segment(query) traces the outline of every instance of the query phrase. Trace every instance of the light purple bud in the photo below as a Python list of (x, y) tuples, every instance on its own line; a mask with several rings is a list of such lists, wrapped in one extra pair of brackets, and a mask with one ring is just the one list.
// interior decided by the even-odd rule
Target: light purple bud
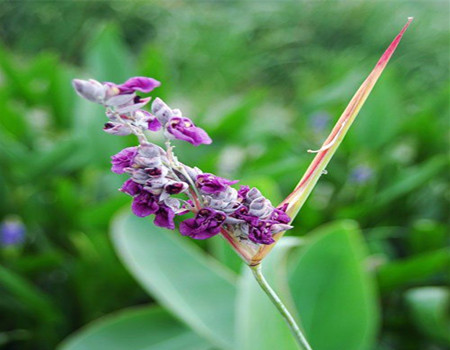
[(174, 114), (172, 110), (168, 107), (168, 105), (163, 102), (160, 98), (156, 98), (153, 102), (151, 108), (153, 114), (155, 115), (162, 125), (164, 125), (168, 122), (170, 118), (174, 116)]
[(103, 130), (108, 133), (113, 135), (122, 136), (126, 136), (131, 134), (132, 132), (131, 128), (128, 125), (120, 123), (114, 122), (108, 122), (104, 124)]
[(152, 78), (144, 77), (134, 77), (129, 79), (123, 84), (117, 86), (120, 90), (121, 94), (125, 93), (131, 93), (136, 91), (140, 91), (146, 93), (150, 92), (155, 88), (160, 86), (161, 84), (160, 82)]
[(137, 96), (134, 94), (125, 94), (123, 95), (119, 95), (113, 96), (107, 99), (104, 103), (105, 105), (112, 106), (117, 106), (126, 105), (132, 103), (134, 99)]
[(135, 96), (135, 97), (130, 103), (126, 104), (116, 107), (117, 112), (121, 114), (131, 113), (136, 111), (140, 109), (148, 103), (151, 99), (150, 97), (146, 98), (140, 98), (139, 96)]
[(106, 89), (104, 85), (97, 81), (92, 79), (89, 80), (73, 79), (72, 84), (77, 94), (82, 97), (92, 102), (99, 103), (103, 103), (106, 93)]

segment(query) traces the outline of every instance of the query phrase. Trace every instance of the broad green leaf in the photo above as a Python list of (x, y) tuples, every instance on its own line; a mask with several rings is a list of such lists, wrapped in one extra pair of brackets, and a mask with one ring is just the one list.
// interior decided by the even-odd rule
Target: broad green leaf
[(211, 347), (207, 342), (191, 331), (174, 318), (166, 311), (157, 307), (141, 307), (137, 308), (121, 310), (120, 312), (100, 318), (69, 337), (57, 348), (61, 350), (98, 350), (102, 349), (115, 350), (197, 350), (210, 349)]
[(381, 290), (386, 292), (408, 283), (423, 281), (423, 279), (440, 273), (445, 273), (448, 269), (450, 265), (450, 249), (440, 249), (440, 250), (429, 252), (414, 256), (408, 259), (397, 261), (381, 266), (378, 271), (378, 277)]
[(112, 231), (112, 236), (116, 249), (126, 266), (143, 287), (159, 302), (199, 334), (208, 339), (213, 343), (223, 348), (234, 349), (234, 306), (236, 294), (235, 277), (232, 273), (213, 259), (206, 256), (186, 238), (182, 237), (175, 231), (171, 231), (157, 227), (148, 219), (138, 218), (131, 214), (121, 214), (114, 220)]
[[(411, 17), (383, 54), (369, 75), (364, 81), (355, 94), (340, 117), (333, 129), (319, 150), (315, 151), (308, 151), (317, 154), (300, 180), (294, 189), (281, 204), (288, 204), (286, 212), (294, 219), (307, 199), (346, 135), (368, 97), (400, 42), (404, 33), (413, 19)], [(261, 261), (268, 254), (275, 244), (262, 246), (252, 259), (252, 263), (256, 264)], [(273, 236), (276, 241), (284, 235), (283, 231)]]
[(366, 254), (360, 231), (355, 223), (348, 221), (343, 221), (330, 224), (316, 230), (310, 236), (312, 240), (305, 248), (301, 250), (297, 260), (292, 260), (291, 271), (289, 281), (292, 296), (296, 305), (301, 321), (311, 345), (314, 350), (361, 350), (372, 349), (378, 326), (378, 314), (376, 298), (372, 277), (366, 271), (363, 260)]
[[(297, 350), (298, 346), (286, 322), (258, 284), (248, 266), (244, 266), (239, 285), (239, 292), (237, 302), (237, 325), (239, 350), (271, 350), (276, 349), (291, 350)], [(262, 265), (262, 272), (269, 283), (279, 296), (290, 312), (295, 316), (295, 312), (287, 283), (286, 261), (288, 252), (294, 247), (299, 245), (300, 239), (286, 236), (280, 243)]]
[(443, 287), (421, 287), (419, 288), (411, 289), (406, 294), (406, 300), (410, 310), (411, 315), (415, 323), (419, 330), (433, 339), (437, 340), (450, 347), (450, 317), (448, 312), (450, 307), (450, 289)]

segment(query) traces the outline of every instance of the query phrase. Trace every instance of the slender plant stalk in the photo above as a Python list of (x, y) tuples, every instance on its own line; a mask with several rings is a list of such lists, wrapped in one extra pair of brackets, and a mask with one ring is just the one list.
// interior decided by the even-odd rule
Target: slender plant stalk
[(272, 302), (289, 325), (290, 329), (296, 340), (302, 349), (308, 350), (312, 350), (312, 349), (305, 337), (300, 328), (293, 317), (274, 290), (270, 286), (262, 273), (261, 264), (254, 266), (249, 266), (252, 271), (255, 278), (263, 290)]

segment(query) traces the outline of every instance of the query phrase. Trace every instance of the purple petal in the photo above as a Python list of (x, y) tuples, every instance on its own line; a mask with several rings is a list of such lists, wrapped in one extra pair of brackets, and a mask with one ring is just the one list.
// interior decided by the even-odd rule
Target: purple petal
[(203, 192), (209, 194), (216, 194), (225, 191), (229, 185), (237, 184), (238, 180), (234, 180), (234, 181), (219, 177), (209, 173), (205, 173), (197, 176), (196, 183), (199, 189)]
[(285, 203), (282, 207), (276, 208), (273, 211), (271, 215), (270, 219), (282, 224), (288, 224), (291, 222), (291, 218), (287, 215), (285, 211), (286, 211), (288, 204), (289, 203)]
[(175, 215), (175, 212), (164, 204), (161, 204), (155, 216), (154, 223), (157, 226), (166, 228), (171, 229), (175, 229), (174, 219)]
[(195, 218), (184, 220), (180, 225), (180, 233), (185, 236), (188, 236), (195, 239), (206, 239), (216, 235), (220, 232), (221, 225), (225, 220), (227, 216), (223, 213), (210, 208), (203, 208), (196, 214)]
[(238, 193), (239, 199), (240, 197), (243, 201), (246, 198), (247, 194), (250, 190), (250, 187), (245, 185), (244, 186), (240, 186), (240, 190), (239, 188)]
[(260, 227), (251, 226), (249, 232), (249, 239), (255, 243), (268, 245), (273, 243), (275, 242), (270, 231), (266, 226), (265, 228), (264, 222), (261, 222), (259, 226)]
[(122, 186), (119, 190), (130, 195), (130, 196), (134, 196), (138, 194), (142, 191), (143, 186), (137, 183), (130, 179), (128, 179)]
[(117, 154), (111, 157), (112, 168), (112, 172), (119, 174), (121, 174), (125, 172), (125, 168), (131, 167), (135, 156), (137, 153), (137, 147), (130, 147), (124, 149)]
[(135, 197), (132, 204), (132, 210), (135, 215), (139, 217), (144, 217), (148, 216), (157, 212), (159, 208), (155, 197), (150, 193), (144, 191)]
[(186, 141), (196, 146), (203, 144), (208, 144), (212, 143), (212, 140), (204, 130), (200, 128), (195, 126), (192, 121), (188, 118), (180, 117), (172, 117), (168, 123), (167, 132), (177, 139)]
[(160, 130), (162, 126), (158, 119), (155, 117), (154, 119), (150, 119), (147, 123), (148, 123), (148, 130), (155, 131), (156, 131)]
[(152, 78), (144, 77), (134, 77), (129, 79), (123, 84), (117, 86), (120, 90), (122, 94), (131, 93), (135, 91), (140, 91), (146, 93), (150, 92), (155, 88), (160, 86), (161, 84), (160, 82)]
[(212, 237), (216, 235), (220, 232), (220, 227), (219, 227), (214, 230), (206, 229), (202, 231), (199, 231), (195, 224), (195, 220), (193, 217), (192, 219), (188, 219), (180, 223), (180, 225), (179, 229), (181, 234), (185, 236), (188, 236), (192, 238), (201, 240), (206, 239)]

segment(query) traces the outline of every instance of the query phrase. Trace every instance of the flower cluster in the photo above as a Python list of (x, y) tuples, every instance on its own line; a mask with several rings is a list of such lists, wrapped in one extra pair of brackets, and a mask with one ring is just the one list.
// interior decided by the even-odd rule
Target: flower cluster
[[(180, 223), (179, 229), (181, 234), (196, 239), (205, 239), (217, 235), (223, 230), (245, 244), (273, 244), (273, 234), (290, 229), (290, 218), (286, 213), (286, 205), (276, 209), (257, 189), (242, 185), (238, 191), (231, 186), (238, 182), (219, 177), (209, 173), (203, 173), (199, 168), (192, 168), (178, 161), (173, 152), (170, 140), (175, 139), (186, 141), (196, 146), (203, 144), (209, 144), (213, 141), (204, 130), (196, 126), (190, 119), (183, 116), (180, 110), (171, 108), (157, 97), (151, 105), (151, 113), (142, 109), (151, 99), (138, 96), (137, 92), (148, 93), (161, 84), (157, 80), (144, 77), (134, 77), (119, 85), (108, 82), (103, 83), (93, 80), (73, 80), (73, 86), (79, 95), (88, 100), (105, 106), (108, 121), (103, 128), (107, 133), (118, 135), (135, 134), (139, 140), (139, 146), (126, 148), (112, 157), (112, 171), (118, 174), (128, 174), (129, 178), (119, 190), (133, 197), (132, 210), (135, 215), (142, 217), (153, 215), (155, 225), (175, 230), (174, 216), (193, 213), (194, 217), (186, 219)], [(167, 150), (148, 141), (147, 135), (148, 131), (159, 131), (162, 128), (166, 141)]]

